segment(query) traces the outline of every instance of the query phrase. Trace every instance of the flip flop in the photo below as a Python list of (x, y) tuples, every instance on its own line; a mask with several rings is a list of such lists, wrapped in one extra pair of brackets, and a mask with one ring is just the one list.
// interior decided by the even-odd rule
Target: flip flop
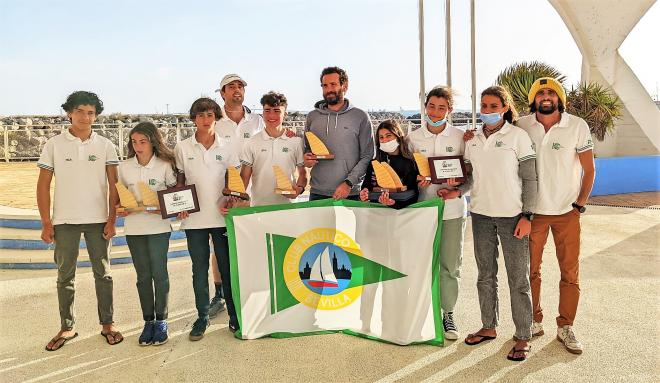
[[(472, 346), (477, 345), (485, 341), (496, 339), (497, 338), (493, 336), (474, 334), (468, 334), (468, 335), (465, 340), (465, 344)], [(468, 342), (468, 338), (469, 339), (474, 337), (478, 337), (480, 338), (478, 341), (474, 342)]]
[[(112, 345), (116, 345), (122, 342), (124, 339), (122, 335), (119, 331), (112, 331), (105, 333), (103, 331), (99, 334), (104, 337), (107, 343), (112, 346)], [(109, 336), (111, 336), (115, 342), (113, 343), (110, 342)], [(119, 341), (115, 340), (117, 339), (117, 335), (118, 335), (122, 336), (120, 340)]]
[[(511, 361), (525, 361), (528, 355), (531, 350), (531, 345), (526, 348), (520, 349), (516, 349), (515, 346), (512, 348), (507, 356), (507, 359)], [(516, 355), (514, 354), (519, 353), (524, 351), (525, 355), (521, 357), (514, 357), (511, 355)]]
[[(51, 339), (51, 341), (45, 346), (45, 350), (48, 351), (55, 351), (59, 349), (65, 345), (68, 341), (73, 339), (77, 337), (79, 333), (75, 332), (73, 336), (67, 337), (62, 336), (55, 338)], [(55, 347), (58, 343), (60, 340), (64, 340), (58, 345), (60, 346)], [(52, 348), (48, 348), (48, 344), (52, 344)]]

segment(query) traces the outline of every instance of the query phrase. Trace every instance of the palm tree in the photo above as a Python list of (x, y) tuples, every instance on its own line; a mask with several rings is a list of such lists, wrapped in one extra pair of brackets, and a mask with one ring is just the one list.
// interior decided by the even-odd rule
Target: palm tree
[(515, 63), (502, 71), (498, 76), (496, 80), (496, 84), (506, 88), (511, 94), (516, 108), (520, 115), (524, 115), (529, 114), (529, 109), (528, 94), (531, 87), (535, 80), (542, 77), (551, 77), (556, 79), (563, 84), (566, 77), (555, 68), (545, 63), (537, 61), (527, 62)]
[(622, 114), (622, 105), (618, 97), (611, 92), (611, 90), (597, 83), (580, 83), (577, 87), (568, 92), (567, 97), (567, 106), (566, 111), (571, 114), (578, 116), (585, 120), (590, 128), (592, 134), (600, 141), (604, 140), (606, 133), (612, 133), (615, 121), (621, 118)]

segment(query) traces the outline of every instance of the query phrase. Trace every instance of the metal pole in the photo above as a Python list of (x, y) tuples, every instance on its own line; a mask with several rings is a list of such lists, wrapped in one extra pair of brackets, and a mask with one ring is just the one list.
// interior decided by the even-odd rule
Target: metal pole
[(451, 0), (445, 0), (445, 12), (446, 34), (446, 82), (447, 86), (451, 88), (452, 84), (452, 73), (451, 50), (451, 5), (450, 7)]
[(475, 0), (470, 0), (470, 10), (471, 14), (470, 18), (471, 24), (471, 72), (472, 94), (472, 130), (476, 130), (476, 68), (475, 64), (476, 60), (475, 53)]
[(419, 39), (419, 63), (420, 91), (419, 95), (420, 99), (420, 124), (423, 124), (424, 119), (425, 115), (425, 108), (424, 104), (425, 98), (424, 56), (424, 21), (423, 0), (418, 0), (418, 17)]

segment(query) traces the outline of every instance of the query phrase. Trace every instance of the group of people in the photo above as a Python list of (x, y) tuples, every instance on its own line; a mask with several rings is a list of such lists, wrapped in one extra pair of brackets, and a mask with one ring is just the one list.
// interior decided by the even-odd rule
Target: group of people
[[(453, 313), (458, 299), (469, 191), (482, 328), (465, 338), (465, 343), (472, 346), (495, 338), (498, 324), (498, 246), (501, 242), (511, 299), (515, 344), (506, 357), (517, 362), (528, 358), (531, 337), (543, 335), (540, 295), (542, 253), (548, 234), (552, 229), (561, 273), (557, 338), (573, 353), (583, 352), (573, 330), (579, 295), (580, 218), (594, 182), (593, 144), (586, 121), (565, 112), (566, 96), (562, 85), (553, 78), (538, 78), (528, 94), (532, 114), (519, 119), (508, 90), (495, 85), (481, 92), (481, 129), (464, 132), (449, 123), (454, 101), (451, 88), (438, 86), (426, 95), (423, 126), (406, 135), (395, 120), (383, 121), (374, 132), (368, 115), (345, 98), (349, 82), (345, 70), (328, 66), (320, 75), (323, 98), (307, 116), (305, 130), (316, 134), (335, 157), (321, 162), (313, 155), (308, 142), (282, 126), (287, 112), (287, 99), (282, 93), (270, 92), (262, 96), (263, 118), (243, 106), (246, 82), (235, 73), (223, 77), (218, 91), (225, 103), (222, 107), (210, 98), (198, 98), (189, 109), (196, 131), (172, 150), (166, 146), (154, 123), (141, 122), (129, 132), (128, 159), (119, 163), (115, 146), (90, 129), (104, 105), (94, 93), (81, 91), (71, 94), (64, 105), (72, 127), (47, 142), (38, 163), (40, 172), (36, 195), (42, 220), (42, 240), (54, 244), (61, 328), (45, 348), (54, 352), (75, 336), (73, 307), (75, 271), (81, 232), (85, 237), (87, 250), (94, 273), (102, 335), (111, 346), (124, 340), (113, 324), (112, 279), (109, 272), (108, 245), (115, 232), (116, 216), (124, 216), (124, 232), (137, 275), (137, 288), (145, 324), (138, 341), (140, 345), (159, 345), (168, 341), (168, 291), (167, 253), (171, 231), (170, 221), (161, 219), (159, 211), (117, 212), (119, 201), (114, 183), (121, 182), (141, 201), (138, 183), (143, 182), (156, 192), (174, 186), (195, 185), (200, 212), (179, 214), (192, 264), (193, 289), (198, 317), (188, 336), (193, 341), (202, 339), (211, 319), (226, 308), (232, 333), (239, 327), (232, 297), (227, 233), (223, 216), (233, 207), (246, 205), (240, 198), (222, 196), (228, 167), (238, 168), (253, 206), (290, 203), (308, 187), (306, 168), (310, 168), (310, 201), (329, 198), (369, 201), (369, 194), (377, 185), (372, 159), (388, 163), (415, 197), (404, 201), (395, 200), (387, 191), (381, 193), (378, 202), (399, 209), (418, 201), (441, 198), (445, 201), (441, 237), (439, 273), (443, 327), (446, 339), (457, 340), (460, 334)], [(427, 157), (460, 156), (467, 165), (467, 177), (434, 184), (420, 176), (412, 153), (420, 153)], [(275, 164), (292, 180), (293, 194), (275, 194)], [(208, 282), (209, 266), (214, 274), (215, 294), (211, 299)], [(50, 201), (49, 186), (56, 170), (54, 203)]]

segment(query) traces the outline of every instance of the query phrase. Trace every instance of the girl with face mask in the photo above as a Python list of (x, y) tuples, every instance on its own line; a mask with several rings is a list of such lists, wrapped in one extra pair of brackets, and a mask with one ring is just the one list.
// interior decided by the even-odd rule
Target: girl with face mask
[[(459, 329), (454, 320), (453, 314), (457, 301), (459, 291), (460, 271), (462, 263), (464, 236), (467, 217), (467, 204), (465, 195), (470, 187), (471, 179), (468, 173), (466, 182), (460, 183), (453, 179), (448, 179), (444, 184), (433, 184), (425, 180), (419, 182), (420, 190), (420, 201), (429, 200), (437, 198), (443, 198), (445, 203), (442, 221), (442, 226), (440, 246), (440, 284), (441, 305), (445, 338), (449, 340), (456, 340), (459, 336)], [(409, 139), (412, 151), (420, 153), (426, 157), (447, 156), (463, 156), (465, 145), (463, 138), (464, 131), (457, 128), (448, 123), (448, 118), (453, 109), (453, 92), (449, 87), (437, 86), (427, 93), (425, 104), (425, 119), (421, 128), (409, 133)]]
[[(403, 201), (395, 201), (391, 199), (388, 192), (383, 192), (379, 198), (379, 202), (385, 205), (398, 209), (408, 206), (413, 203), (417, 202), (417, 169), (411, 153), (406, 142), (403, 131), (397, 122), (392, 120), (385, 120), (378, 127), (375, 138), (376, 146), (376, 153), (375, 160), (382, 162), (386, 162), (392, 167), (408, 190), (412, 190), (416, 192), (413, 198)], [(364, 202), (369, 201), (369, 193), (373, 188), (378, 186), (371, 162), (368, 166), (360, 195), (360, 200)]]
[(482, 129), (476, 131), (473, 138), (466, 142), (465, 159), (472, 169), (473, 183), (471, 194), (471, 210), (474, 250), (478, 272), (477, 286), (481, 312), (482, 328), (465, 339), (465, 344), (474, 345), (496, 338), (498, 321), (498, 288), (497, 283), (499, 242), (502, 246), (511, 299), (512, 316), (515, 326), (514, 345), (507, 355), (507, 359), (515, 361), (526, 360), (531, 348), (532, 305), (529, 276), (530, 262), (528, 242), (536, 197), (537, 183), (535, 161), (536, 155), (530, 138), (526, 132), (511, 124), (517, 115), (510, 94), (502, 87), (492, 86), (481, 93), (481, 111)]

